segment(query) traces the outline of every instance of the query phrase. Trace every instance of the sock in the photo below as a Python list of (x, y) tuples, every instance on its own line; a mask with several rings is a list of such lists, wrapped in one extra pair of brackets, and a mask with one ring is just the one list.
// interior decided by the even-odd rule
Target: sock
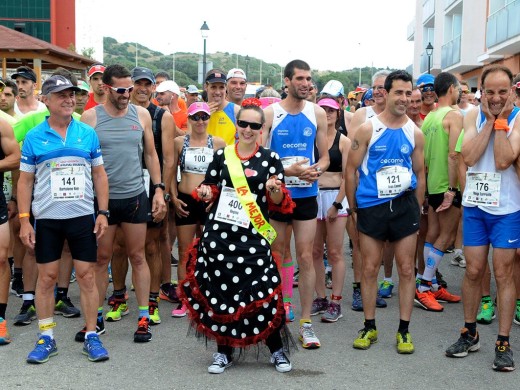
[(462, 255), (463, 253), (462, 249), (460, 248), (456, 248), (455, 247), (454, 252), (455, 257), (459, 255)]
[(103, 307), (98, 307), (98, 311), (97, 320), (98, 323), (103, 321)]
[(119, 290), (114, 290), (114, 298), (119, 299), (125, 300), (126, 286)]
[(0, 303), (0, 318), (6, 319), (5, 318), (6, 311), (7, 305), (7, 303)]
[(423, 249), (423, 256), (425, 263), (430, 253), (430, 251), (433, 247), (433, 244), (428, 242), (425, 242)]
[(419, 292), (423, 293), (423, 292), (431, 290), (432, 283), (431, 282), (424, 279), (424, 278), (420, 278), (422, 279), (419, 279), (419, 284), (416, 288), (420, 291)]
[(390, 283), (393, 283), (392, 277), (387, 277), (389, 278), (385, 277), (384, 276), (384, 281), (386, 281)]
[(282, 293), (284, 302), (292, 302), (293, 290), (294, 265), (293, 258), (287, 258), (283, 260), (281, 271), (281, 275)]
[(464, 327), (468, 329), (469, 331), (469, 335), (473, 337), (475, 337), (477, 332), (476, 330), (477, 324), (476, 322), (470, 322), (472, 323), (466, 322), (465, 321)]
[(431, 281), (435, 276), (436, 271), (442, 259), (444, 252), (432, 246), (432, 247), (427, 258), (425, 256), (425, 269), (423, 275), (423, 279), (427, 281)]
[(53, 317), (48, 317), (50, 318), (43, 319), (38, 321), (39, 327), (39, 328), (41, 335), (48, 336), (52, 339), (53, 339), (53, 329), (56, 325), (57, 324), (53, 321)]
[(159, 298), (159, 293), (151, 292), (150, 291), (149, 298), (149, 302), (159, 303), (158, 302)]
[(22, 280), (23, 277), (23, 273), (22, 268), (15, 268), (14, 267), (13, 278), (18, 280)]
[(398, 331), (399, 332), (402, 334), (406, 334), (408, 331), (408, 329), (410, 321), (407, 321), (400, 319)]
[(138, 306), (139, 312), (139, 318), (144, 317), (149, 318), (149, 306)]
[(300, 319), (300, 327), (307, 323), (310, 324), (312, 323), (310, 319)]
[(360, 289), (361, 283), (359, 282), (354, 282), (352, 285), (354, 290), (359, 289)]
[(85, 339), (87, 339), (87, 337), (91, 334), (96, 334), (96, 332), (94, 331), (86, 331), (85, 334)]
[(505, 342), (509, 343), (509, 336), (504, 336), (499, 334), (497, 337), (497, 341), (501, 343), (502, 344), (507, 343)]
[[(481, 301), (484, 302), (491, 302), (492, 299), (491, 299), (490, 295), (484, 295), (486, 296), (482, 296)], [(518, 299), (517, 302), (518, 304)]]
[(376, 330), (376, 324), (375, 319), (370, 319), (372, 320), (365, 319), (364, 324), (365, 330), (367, 330), (371, 329)]
[(23, 305), (25, 306), (34, 305), (34, 301), (35, 295), (34, 297), (35, 292), (33, 291), (27, 291), (22, 295), (23, 301)]
[(56, 291), (56, 301), (62, 300), (62, 299), (67, 297), (68, 289), (69, 288), (59, 287), (58, 287)]

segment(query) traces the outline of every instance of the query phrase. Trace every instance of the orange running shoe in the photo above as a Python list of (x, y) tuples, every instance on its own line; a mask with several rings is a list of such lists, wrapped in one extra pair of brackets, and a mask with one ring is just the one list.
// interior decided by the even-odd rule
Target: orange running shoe
[(444, 310), (443, 306), (438, 303), (433, 294), (430, 290), (424, 291), (426, 292), (421, 292), (417, 289), (416, 289), (414, 302), (420, 306), (424, 309), (428, 311), (440, 312)]
[(7, 321), (4, 319), (0, 317), (0, 345), (2, 345), (7, 344), (11, 342), (11, 339), (9, 333), (7, 329)]
[(442, 287), (438, 287), (440, 288), (432, 293), (436, 300), (440, 302), (457, 303), (461, 301), (461, 297), (450, 293), (444, 288)]

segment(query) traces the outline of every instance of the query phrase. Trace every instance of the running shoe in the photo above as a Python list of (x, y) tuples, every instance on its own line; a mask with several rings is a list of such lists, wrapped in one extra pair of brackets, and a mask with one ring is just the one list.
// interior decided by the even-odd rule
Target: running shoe
[[(85, 325), (80, 331), (76, 333), (75, 337), (75, 341), (78, 342), (83, 342), (85, 341), (86, 327)], [(97, 321), (96, 326), (96, 333), (97, 335), (101, 335), (105, 333), (106, 331), (104, 323), (104, 322), (101, 318), (101, 321)]]
[(129, 309), (125, 299), (123, 300), (115, 299), (114, 305), (112, 306), (110, 310), (105, 316), (105, 320), (109, 322), (113, 322), (121, 320), (122, 316), (127, 316), (125, 315), (129, 314)]
[(149, 318), (144, 317), (140, 317), (138, 321), (138, 327), (135, 333), (134, 334), (134, 342), (139, 343), (152, 341), (152, 336), (150, 328), (150, 322)]
[(509, 342), (505, 341), (502, 342), (497, 340), (495, 348), (495, 358), (492, 366), (493, 370), (498, 371), (510, 372), (515, 370), (515, 366), (513, 358), (513, 353), (510, 347)]
[(14, 278), (11, 284), (11, 294), (18, 296), (16, 297), (20, 297), (24, 294), (23, 279), (21, 278)]
[(302, 347), (308, 349), (315, 349), (321, 346), (319, 339), (316, 336), (312, 324), (307, 322), (300, 326), (299, 331), (299, 338), (302, 343)]
[(448, 287), (447, 283), (444, 279), (442, 274), (437, 270), (436, 271), (436, 275), (437, 283), (444, 288), (446, 288)]
[(161, 323), (161, 319), (159, 313), (158, 303), (156, 302), (150, 301), (149, 304), (149, 311), (150, 325), (156, 325)]
[(165, 283), (161, 285), (159, 292), (159, 296), (161, 300), (163, 300), (174, 303), (180, 302), (176, 291), (176, 287), (174, 284), (170, 283)]
[(230, 367), (232, 364), (232, 360), (228, 358), (226, 354), (218, 353), (218, 352), (213, 354), (213, 362), (208, 368), (208, 372), (214, 374), (220, 374), (224, 372), (226, 368)]
[(444, 310), (443, 306), (438, 303), (433, 294), (430, 290), (424, 291), (426, 292), (421, 292), (417, 289), (416, 289), (414, 302), (425, 310), (429, 311), (440, 312)]
[(478, 331), (475, 337), (470, 336), (468, 328), (462, 328), (460, 338), (446, 350), (446, 356), (451, 357), (463, 357), (467, 356), (469, 352), (474, 352), (478, 351), (480, 347), (479, 336)]
[(397, 342), (397, 352), (400, 354), (412, 354), (414, 351), (414, 347), (413, 342), (411, 336), (409, 332), (407, 332), (403, 334), (401, 332), (397, 332), (396, 338)]
[(284, 308), (286, 316), (286, 322), (293, 322), (295, 319), (294, 311), (293, 310), (293, 305), (290, 303), (292, 302), (284, 302)]
[(288, 372), (292, 370), (292, 366), (289, 360), (282, 349), (279, 349), (279, 350), (273, 353), (270, 360), (272, 364), (274, 364), (276, 371), (283, 373)]
[(515, 324), (520, 325), (520, 303), (517, 299), (516, 306), (515, 315), (513, 320)]
[(33, 351), (30, 352), (27, 358), (27, 362), (37, 364), (48, 362), (49, 358), (58, 354), (57, 346), (55, 340), (49, 336), (41, 335), (38, 340)]
[(299, 270), (295, 270), (293, 277), (293, 287), (298, 287), (299, 283)]
[(344, 316), (341, 313), (341, 305), (331, 301), (328, 306), (327, 311), (322, 315), (321, 320), (323, 322), (335, 322)]
[[(491, 324), (496, 317), (495, 307), (494, 303), (491, 298), (482, 298), (481, 303), (480, 310), (476, 318), (477, 322), (481, 324)], [(517, 314), (518, 312), (518, 305), (517, 307)], [(516, 322), (516, 315), (515, 317), (515, 324)]]
[(394, 287), (394, 283), (389, 281), (384, 280), (379, 283), (378, 295), (382, 298), (391, 298), (392, 296), (392, 292)]
[(332, 273), (331, 271), (327, 271), (325, 275), (325, 284), (327, 289), (332, 289), (333, 284), (332, 283)]
[(459, 253), (461, 254), (458, 254), (451, 259), (451, 265), (457, 266), (462, 268), (466, 268), (466, 262), (465, 257), (463, 253)]
[(327, 311), (329, 305), (328, 301), (326, 297), (322, 298), (318, 297), (313, 300), (310, 315), (313, 316), (324, 313), (326, 311)]
[(187, 314), (187, 306), (180, 302), (176, 309), (172, 310), (172, 314), (171, 312), (172, 317), (178, 317), (176, 318), (185, 317)]
[(387, 303), (386, 302), (378, 293), (376, 297), (376, 307), (379, 308), (385, 308), (387, 307)]
[(4, 318), (0, 317), (0, 345), (4, 345), (8, 344), (12, 341), (11, 340), (7, 327), (7, 322)]
[(439, 302), (453, 303), (457, 303), (461, 301), (461, 297), (460, 296), (449, 293), (445, 288), (441, 287), (436, 291), (433, 291), (432, 293), (435, 299)]
[(90, 334), (84, 342), (83, 350), (83, 354), (88, 356), (88, 360), (93, 362), (97, 362), (104, 361), (109, 359), (108, 351), (104, 348), (97, 334)]
[[(107, 303), (109, 306), (113, 306), (115, 302), (116, 298), (117, 299), (114, 293), (108, 298)], [(129, 297), (128, 293), (129, 292), (125, 291), (124, 298), (125, 301), (128, 301)]]
[(363, 305), (361, 293), (361, 290), (357, 288), (356, 287), (353, 291), (353, 297), (352, 306), (352, 310), (357, 311), (363, 311)]
[(80, 315), (80, 310), (73, 305), (69, 297), (65, 297), (57, 302), (54, 309), (54, 314), (63, 315), (63, 317), (68, 318), (72, 318), (79, 317)]
[(354, 341), (353, 346), (356, 349), (361, 349), (365, 350), (370, 348), (371, 344), (378, 342), (378, 334), (377, 330), (373, 329), (366, 329), (364, 328), (359, 331), (358, 336)]
[(36, 312), (35, 308), (33, 304), (27, 304), (23, 303), (19, 313), (15, 318), (14, 325), (20, 326), (27, 325), (31, 324), (31, 321), (35, 320), (37, 318), (36, 316)]

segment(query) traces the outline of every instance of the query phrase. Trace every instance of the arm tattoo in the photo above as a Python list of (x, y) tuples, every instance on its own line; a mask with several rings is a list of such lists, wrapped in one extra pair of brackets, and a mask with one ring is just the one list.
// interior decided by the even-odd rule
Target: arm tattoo
[(354, 139), (352, 143), (351, 149), (354, 150), (360, 149), (359, 148), (359, 143), (357, 139)]

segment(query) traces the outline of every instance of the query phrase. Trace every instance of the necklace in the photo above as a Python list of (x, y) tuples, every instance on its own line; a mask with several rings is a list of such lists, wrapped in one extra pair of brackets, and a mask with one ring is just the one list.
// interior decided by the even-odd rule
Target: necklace
[(255, 148), (253, 152), (250, 155), (246, 156), (241, 156), (238, 151), (238, 143), (239, 145), (238, 141), (235, 145), (235, 152), (238, 158), (242, 161), (246, 161), (250, 159), (258, 152), (259, 148), (259, 144), (257, 143), (255, 143)]

